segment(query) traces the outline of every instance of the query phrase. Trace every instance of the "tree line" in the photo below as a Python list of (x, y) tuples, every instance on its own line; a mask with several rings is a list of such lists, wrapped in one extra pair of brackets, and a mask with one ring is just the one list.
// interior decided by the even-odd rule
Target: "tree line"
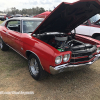
[[(21, 10), (15, 8), (15, 7), (11, 7), (13, 8), (7, 9), (4, 11), (3, 12), (9, 14), (15, 15), (16, 14), (21, 14), (21, 15), (25, 14), (26, 16), (26, 14), (31, 15), (36, 15), (46, 11), (44, 8), (40, 7), (39, 7), (33, 8), (35, 7), (28, 9), (24, 8)], [(50, 11), (50, 10), (49, 9), (49, 11)], [(1, 12), (3, 11), (0, 11)]]

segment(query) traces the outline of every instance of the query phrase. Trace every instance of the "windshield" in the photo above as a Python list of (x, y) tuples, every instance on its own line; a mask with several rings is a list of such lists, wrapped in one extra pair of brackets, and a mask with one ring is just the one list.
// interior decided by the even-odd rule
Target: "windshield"
[(31, 33), (39, 26), (42, 21), (38, 20), (40, 21), (32, 20), (23, 20), (23, 33)]
[(100, 15), (98, 14), (96, 14), (96, 15), (90, 18), (90, 22), (93, 23), (97, 22), (100, 18)]

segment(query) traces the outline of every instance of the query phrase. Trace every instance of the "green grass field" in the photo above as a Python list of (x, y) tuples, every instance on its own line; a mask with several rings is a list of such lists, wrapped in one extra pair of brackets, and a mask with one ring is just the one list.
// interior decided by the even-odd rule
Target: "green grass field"
[(0, 20), (0, 25), (3, 21)]

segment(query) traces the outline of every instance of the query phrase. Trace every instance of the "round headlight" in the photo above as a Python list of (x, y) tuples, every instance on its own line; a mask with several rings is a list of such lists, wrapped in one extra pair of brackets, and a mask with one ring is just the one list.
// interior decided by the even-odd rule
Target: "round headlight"
[(67, 62), (69, 60), (70, 56), (70, 54), (66, 54), (65, 56), (64, 54), (63, 61), (63, 62)]
[(100, 51), (100, 47), (97, 48), (97, 53), (99, 53)]
[(55, 58), (55, 64), (60, 64), (62, 60), (62, 56), (59, 56)]

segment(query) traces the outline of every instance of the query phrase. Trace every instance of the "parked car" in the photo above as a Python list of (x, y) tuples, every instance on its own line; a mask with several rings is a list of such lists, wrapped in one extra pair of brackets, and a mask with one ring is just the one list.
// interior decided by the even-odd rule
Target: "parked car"
[(49, 11), (45, 11), (47, 12), (44, 12), (33, 17), (43, 18), (45, 18), (52, 12)]
[(6, 20), (14, 17), (12, 16), (14, 15), (9, 14), (8, 13), (5, 17)]
[(76, 28), (76, 33), (88, 36), (89, 37), (91, 37), (95, 39), (100, 40), (100, 14), (97, 14), (95, 15), (86, 21), (81, 25)]
[(12, 17), (22, 17), (22, 15), (20, 14), (16, 14)]
[(7, 15), (5, 14), (0, 13), (0, 20), (3, 21), (7, 18), (5, 16)]
[(93, 0), (89, 1), (83, 0), (73, 3), (68, 3), (62, 2), (48, 17), (44, 19), (40, 18), (28, 18), (30, 17), (23, 18), (25, 17), (12, 18), (3, 22), (0, 27), (0, 36), (2, 40), (1, 45), (1, 47), (0, 45), (2, 51), (7, 51), (10, 47), (25, 58), (28, 59), (28, 63), (29, 69), (31, 75), (35, 80), (39, 80), (44, 78), (48, 74), (46, 73), (55, 74), (68, 70), (80, 68), (89, 66), (97, 60), (100, 55), (100, 41), (84, 36), (70, 33), (72, 30), (89, 18), (99, 12), (100, 12), (100, 2), (98, 2), (98, 0), (93, 1)]

